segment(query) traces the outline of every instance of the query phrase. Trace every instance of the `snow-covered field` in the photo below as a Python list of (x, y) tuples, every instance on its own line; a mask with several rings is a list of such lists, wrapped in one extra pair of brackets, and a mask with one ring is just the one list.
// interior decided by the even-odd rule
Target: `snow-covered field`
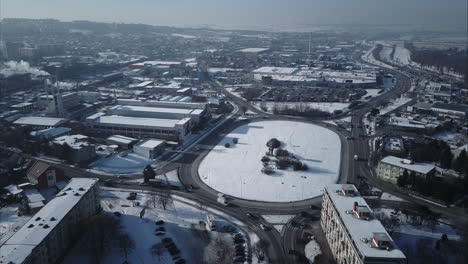
[[(290, 121), (264, 121), (249, 124), (239, 127), (227, 135), (202, 161), (199, 168), (199, 173), (203, 182), (219, 192), (245, 199), (276, 202), (298, 201), (322, 195), (320, 191), (325, 185), (337, 182), (340, 165), (340, 155), (341, 145), (339, 137), (332, 131), (315, 125)], [(266, 143), (272, 138), (277, 138), (282, 144), (282, 148), (286, 149), (309, 167), (307, 171), (277, 170), (271, 175), (267, 175), (260, 172), (263, 167), (261, 160), (267, 150)], [(238, 138), (238, 144), (233, 143), (234, 138)], [(230, 147), (226, 148), (225, 143), (230, 143)]]
[(434, 138), (445, 141), (446, 142), (451, 145), (458, 146), (460, 146), (466, 144), (467, 141), (468, 143), (468, 137), (461, 133), (459, 133), (448, 131), (443, 131), (433, 135)]
[(102, 158), (91, 164), (92, 169), (98, 171), (102, 171), (108, 173), (123, 174), (130, 173), (134, 173), (136, 172), (141, 173), (146, 165), (150, 164), (155, 160), (148, 159), (144, 157), (134, 153), (130, 153), (125, 156), (115, 155), (108, 157)]
[[(150, 253), (150, 246), (160, 242), (163, 237), (170, 237), (181, 251), (181, 256), (189, 263), (211, 262), (207, 259), (213, 251), (213, 240), (219, 237), (233, 246), (232, 240), (229, 233), (213, 231), (209, 232), (200, 224), (200, 220), (206, 222), (208, 214), (213, 215), (217, 230), (221, 230), (223, 226), (233, 226), (229, 219), (212, 213), (208, 213), (204, 207), (195, 204), (187, 203), (185, 199), (173, 195), (173, 205), (166, 210), (157, 206), (154, 208), (150, 193), (138, 193), (135, 201), (140, 203), (139, 206), (126, 199), (130, 191), (115, 189), (101, 190), (101, 204), (105, 212), (118, 212), (122, 214), (119, 218), (123, 228), (135, 242), (135, 248), (128, 256), (129, 263), (174, 263), (172, 257), (166, 249), (160, 259)], [(72, 249), (63, 262), (69, 264), (90, 263), (90, 256), (78, 245)], [(124, 259), (123, 254), (117, 248), (113, 248), (104, 257), (101, 263), (106, 264), (123, 263)], [(156, 227), (155, 221), (164, 220), (165, 235), (159, 236), (154, 235)], [(139, 216), (146, 204), (145, 216)], [(240, 231), (244, 236), (249, 234)], [(252, 239), (257, 239), (255, 234)]]
[(349, 103), (327, 102), (257, 102), (253, 105), (260, 110), (261, 110), (261, 106), (264, 105), (268, 108), (268, 112), (272, 112), (275, 106), (276, 107), (280, 108), (285, 107), (294, 108), (298, 106), (307, 106), (313, 109), (315, 109), (326, 112), (332, 113), (337, 110), (341, 110), (344, 111), (349, 105)]

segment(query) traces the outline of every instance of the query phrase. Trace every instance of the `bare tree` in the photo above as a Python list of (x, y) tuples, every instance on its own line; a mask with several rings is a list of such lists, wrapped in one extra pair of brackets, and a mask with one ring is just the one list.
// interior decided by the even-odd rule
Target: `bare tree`
[(173, 205), (173, 200), (171, 195), (169, 191), (168, 190), (164, 190), (164, 191), (156, 195), (158, 196), (154, 197), (157, 199), (157, 204), (163, 208), (165, 210), (169, 207)]
[(259, 261), (263, 261), (265, 258), (265, 252), (268, 246), (267, 242), (263, 241), (264, 240), (259, 240), (252, 248), (252, 253), (256, 256)]
[(162, 256), (164, 252), (164, 245), (163, 247), (162, 243), (157, 243), (153, 245), (152, 246), (150, 250), (151, 250), (151, 254), (158, 257), (158, 261), (160, 261)]
[(157, 206), (157, 202), (158, 200), (155, 194), (152, 194), (150, 197), (149, 203), (150, 202), (152, 204), (153, 208), (156, 208)]
[(128, 254), (132, 252), (135, 248), (135, 243), (133, 239), (127, 234), (120, 234), (117, 238), (117, 240), (116, 240), (118, 248), (121, 250), (124, 255), (125, 259), (129, 258), (128, 257)]
[(218, 236), (214, 242), (214, 253), (213, 258), (214, 256), (214, 262), (212, 263), (231, 263), (232, 261), (232, 250), (230, 246), (225, 240)]

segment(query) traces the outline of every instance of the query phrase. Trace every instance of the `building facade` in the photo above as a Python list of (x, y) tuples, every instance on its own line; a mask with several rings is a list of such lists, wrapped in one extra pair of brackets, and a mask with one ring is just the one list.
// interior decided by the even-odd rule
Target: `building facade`
[(377, 168), (377, 176), (385, 180), (396, 184), (399, 177), (403, 174), (406, 169), (410, 175), (413, 171), (417, 177), (425, 178), (429, 176), (434, 175), (435, 170), (435, 166), (429, 163), (414, 163), (413, 161), (392, 156), (387, 156), (380, 161)]
[(364, 199), (360, 196), (354, 185), (344, 184), (335, 184), (326, 187), (324, 191), (320, 223), (334, 258), (337, 264), (379, 264), (383, 263), (392, 264), (402, 264), (407, 263), (405, 255), (399, 250), (385, 229), (375, 217), (372, 211), (368, 206)]
[(0, 262), (4, 263), (25, 264), (42, 264), (57, 263), (78, 236), (83, 231), (78, 228), (81, 221), (98, 213), (100, 206), (97, 183), (99, 179), (83, 178), (73, 178), (65, 188), (60, 192), (36, 214), (20, 229), (0, 247)]

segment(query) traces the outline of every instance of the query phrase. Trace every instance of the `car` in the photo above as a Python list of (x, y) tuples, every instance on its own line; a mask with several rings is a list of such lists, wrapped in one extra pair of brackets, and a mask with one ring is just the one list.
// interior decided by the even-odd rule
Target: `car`
[(165, 232), (166, 231), (164, 227), (162, 226), (159, 227), (155, 230), (158, 231)]
[(265, 231), (267, 231), (271, 229), (267, 226), (263, 224), (260, 224), (260, 227)]
[(159, 220), (154, 223), (157, 225), (163, 225), (165, 222), (163, 220)]
[(161, 236), (165, 235), (165, 232), (160, 231), (158, 231), (156, 232), (155, 233), (156, 236)]
[(175, 264), (185, 264), (186, 263), (185, 259), (177, 259), (179, 260), (175, 261)]

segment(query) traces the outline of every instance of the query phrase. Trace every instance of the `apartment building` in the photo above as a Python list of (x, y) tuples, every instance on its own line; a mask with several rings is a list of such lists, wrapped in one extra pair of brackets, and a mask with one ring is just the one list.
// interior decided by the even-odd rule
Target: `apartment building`
[(426, 178), (427, 176), (434, 175), (436, 167), (429, 163), (416, 163), (410, 160), (397, 157), (393, 156), (387, 156), (380, 161), (377, 168), (377, 176), (385, 180), (396, 184), (398, 177), (402, 175), (406, 169), (409, 173), (414, 172), (417, 177), (421, 177)]
[(398, 248), (379, 220), (375, 218), (374, 214), (365, 201), (359, 194), (355, 186), (348, 184), (336, 184), (327, 186), (324, 190), (321, 215), (321, 226), (330, 247), (335, 260), (337, 264), (402, 264), (407, 263), (406, 257)]
[(43, 264), (56, 263), (63, 256), (66, 251), (72, 244), (72, 241), (80, 234), (79, 225), (80, 221), (96, 214), (100, 208), (100, 204), (98, 196), (98, 179), (86, 178), (73, 178), (64, 189), (60, 192), (36, 214), (20, 229), (0, 247), (0, 263), (21, 264)]

